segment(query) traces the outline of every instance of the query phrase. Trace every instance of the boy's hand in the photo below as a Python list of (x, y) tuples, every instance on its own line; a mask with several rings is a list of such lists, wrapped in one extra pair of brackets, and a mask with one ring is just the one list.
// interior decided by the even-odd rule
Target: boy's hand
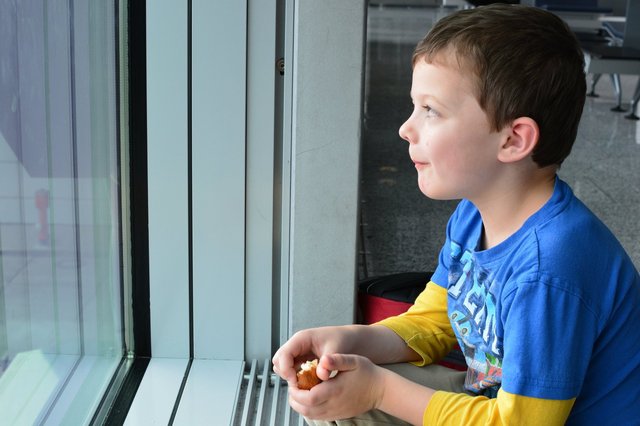
[[(308, 391), (299, 389), (295, 386), (289, 386), (289, 403), (293, 409), (309, 419), (324, 420), (332, 420), (349, 418), (378, 407), (382, 399), (384, 390), (384, 369), (375, 365), (365, 357), (345, 354), (328, 354), (319, 359), (318, 376), (325, 381)], [(329, 379), (330, 372), (337, 369), (340, 373), (334, 378)]]
[[(276, 352), (272, 360), (274, 372), (287, 381), (290, 387), (297, 387), (296, 369), (304, 362), (311, 359), (320, 358), (324, 355), (330, 353), (346, 351), (345, 341), (347, 341), (346, 330), (341, 327), (323, 327), (321, 328), (309, 329), (297, 332)], [(325, 369), (320, 365), (317, 370), (318, 375), (320, 379), (325, 380), (329, 378), (330, 372)]]

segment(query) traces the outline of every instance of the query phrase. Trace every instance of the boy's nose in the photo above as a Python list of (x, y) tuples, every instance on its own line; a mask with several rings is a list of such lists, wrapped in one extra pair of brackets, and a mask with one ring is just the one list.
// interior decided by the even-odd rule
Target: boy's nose
[(406, 121), (400, 126), (399, 131), (399, 136), (403, 139), (410, 143), (414, 142), (413, 141), (414, 133), (412, 130), (410, 123), (410, 119)]

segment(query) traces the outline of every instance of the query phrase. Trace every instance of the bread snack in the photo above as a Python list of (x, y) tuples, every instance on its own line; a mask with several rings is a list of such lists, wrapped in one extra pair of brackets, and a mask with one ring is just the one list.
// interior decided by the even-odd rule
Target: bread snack
[(297, 380), (298, 388), (306, 390), (309, 390), (316, 385), (323, 381), (319, 379), (316, 374), (316, 368), (318, 364), (318, 358), (311, 361), (307, 361), (301, 365), (300, 369), (297, 373)]

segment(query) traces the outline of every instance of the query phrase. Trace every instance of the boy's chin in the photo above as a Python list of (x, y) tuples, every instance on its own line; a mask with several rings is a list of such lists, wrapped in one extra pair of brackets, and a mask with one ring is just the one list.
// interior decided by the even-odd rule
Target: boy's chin
[(455, 197), (435, 196), (431, 196), (433, 195), (423, 193), (426, 197), (432, 200), (437, 201), (445, 201), (458, 200), (461, 198), (459, 197)]
[(459, 199), (459, 197), (457, 197), (444, 191), (440, 190), (432, 185), (428, 185), (424, 183), (419, 180), (418, 185), (421, 192), (427, 197), (433, 200), (444, 201), (450, 200)]

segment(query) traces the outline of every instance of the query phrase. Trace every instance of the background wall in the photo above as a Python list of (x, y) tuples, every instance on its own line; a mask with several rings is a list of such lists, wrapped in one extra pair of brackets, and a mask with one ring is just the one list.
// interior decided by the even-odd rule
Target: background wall
[(289, 288), (290, 306), (289, 330), (293, 331), (314, 326), (351, 323), (354, 318), (359, 165), (366, 12), (364, 0), (351, 1), (330, 0), (321, 2), (309, 1), (296, 1), (295, 22), (293, 80), (291, 181), (291, 223)]

